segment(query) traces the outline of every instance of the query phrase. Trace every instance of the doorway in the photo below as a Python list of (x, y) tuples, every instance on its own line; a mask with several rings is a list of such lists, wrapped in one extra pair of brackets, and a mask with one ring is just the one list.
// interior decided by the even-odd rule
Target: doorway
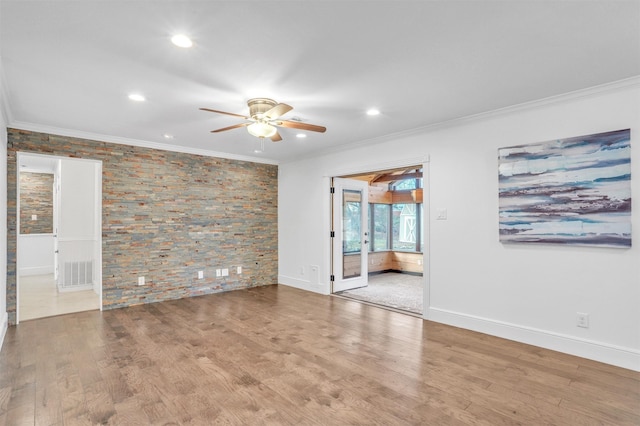
[(101, 259), (101, 208), (102, 166), (100, 161), (74, 159), (27, 153), (17, 153), (17, 188), (17, 271), (16, 278), (17, 294), (17, 322), (26, 320), (89, 310), (101, 309), (102, 302)]
[[(427, 246), (425, 236), (423, 206), (424, 180), (423, 165), (417, 165), (344, 175), (334, 179), (332, 204), (333, 222), (332, 267), (333, 271), (332, 294), (343, 297), (415, 315), (423, 316), (426, 296), (425, 292), (424, 263)], [(351, 269), (356, 262), (351, 260), (359, 240), (364, 254), (357, 253), (367, 262), (361, 269), (367, 278), (352, 281), (355, 285), (346, 285), (343, 272)], [(356, 207), (361, 206), (365, 214), (361, 220), (362, 226), (358, 240), (354, 236), (352, 212), (358, 209), (348, 205), (349, 198)], [(358, 182), (367, 194), (364, 198), (344, 191), (358, 187)]]

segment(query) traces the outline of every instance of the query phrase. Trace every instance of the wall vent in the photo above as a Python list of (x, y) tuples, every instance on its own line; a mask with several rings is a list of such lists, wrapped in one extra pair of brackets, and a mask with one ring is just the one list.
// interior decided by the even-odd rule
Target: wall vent
[(81, 286), (93, 285), (93, 268), (92, 261), (73, 261), (73, 262), (64, 262), (62, 281), (62, 288), (65, 289), (75, 288)]

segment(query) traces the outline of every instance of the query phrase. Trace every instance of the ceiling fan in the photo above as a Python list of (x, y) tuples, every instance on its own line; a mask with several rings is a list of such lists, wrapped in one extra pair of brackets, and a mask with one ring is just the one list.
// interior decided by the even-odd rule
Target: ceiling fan
[(303, 123), (299, 121), (283, 120), (279, 118), (294, 108), (284, 103), (278, 103), (272, 99), (264, 98), (254, 98), (247, 101), (250, 111), (249, 116), (206, 108), (200, 108), (200, 110), (234, 116), (242, 118), (249, 121), (210, 131), (216, 133), (243, 127), (247, 127), (248, 132), (252, 135), (262, 139), (269, 138), (274, 142), (283, 140), (276, 127), (281, 127), (312, 131), (322, 133), (326, 131), (326, 127)]

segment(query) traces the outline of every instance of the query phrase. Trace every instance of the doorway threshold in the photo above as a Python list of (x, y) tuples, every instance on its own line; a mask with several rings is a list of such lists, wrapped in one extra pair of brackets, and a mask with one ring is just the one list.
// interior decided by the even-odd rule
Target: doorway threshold
[(402, 314), (418, 318), (422, 318), (422, 314), (410, 311), (399, 309), (381, 304), (370, 302), (352, 297), (344, 294), (334, 293), (329, 295), (331, 296), (352, 301), (371, 306)]

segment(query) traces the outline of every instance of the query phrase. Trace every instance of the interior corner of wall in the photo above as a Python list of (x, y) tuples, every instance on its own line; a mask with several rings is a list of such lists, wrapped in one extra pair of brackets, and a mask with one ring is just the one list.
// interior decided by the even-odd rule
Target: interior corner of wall
[(8, 330), (8, 314), (9, 313), (6, 312), (2, 313), (2, 320), (0, 324), (0, 351), (2, 350), (4, 338), (6, 334), (7, 328)]

